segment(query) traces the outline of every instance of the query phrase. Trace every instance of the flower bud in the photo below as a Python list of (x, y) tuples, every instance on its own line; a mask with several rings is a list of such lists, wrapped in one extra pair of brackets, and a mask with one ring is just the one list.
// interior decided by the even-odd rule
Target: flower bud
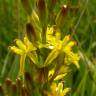
[(19, 96), (29, 96), (28, 92), (24, 85), (22, 86), (21, 95)]
[(47, 9), (47, 5), (45, 1), (46, 0), (38, 0), (37, 3), (38, 12), (39, 18), (43, 27), (47, 24), (47, 16), (48, 18), (47, 14), (48, 16)]
[(28, 91), (28, 94), (29, 92), (31, 96), (32, 92), (33, 88), (32, 89), (33, 85), (32, 83), (33, 81), (29, 73), (27, 72), (25, 72), (25, 79), (26, 87)]
[(34, 30), (33, 26), (29, 23), (27, 25), (26, 23), (26, 28), (28, 39), (34, 43), (36, 40), (34, 39), (37, 39), (35, 30)]
[(22, 85), (21, 79), (19, 78), (16, 79), (16, 84), (18, 95), (19, 96), (21, 91)]
[(12, 81), (8, 78), (9, 79), (6, 79), (5, 84), (6, 94), (7, 92), (8, 96), (11, 96), (11, 89)]
[(65, 22), (64, 23), (65, 19), (65, 18), (68, 12), (68, 8), (67, 5), (63, 5), (61, 8), (60, 12), (58, 13), (56, 19), (56, 23), (57, 27), (62, 27), (63, 26)]
[(12, 96), (17, 96), (17, 87), (15, 83), (13, 81), (12, 86), (12, 88), (11, 93), (12, 91)]
[(28, 38), (29, 40), (32, 39), (30, 40), (36, 43), (35, 41), (41, 40), (40, 39), (40, 32), (42, 32), (41, 24), (38, 16), (35, 10), (33, 10), (31, 16), (28, 17), (28, 24), (26, 26), (27, 35), (30, 37)]

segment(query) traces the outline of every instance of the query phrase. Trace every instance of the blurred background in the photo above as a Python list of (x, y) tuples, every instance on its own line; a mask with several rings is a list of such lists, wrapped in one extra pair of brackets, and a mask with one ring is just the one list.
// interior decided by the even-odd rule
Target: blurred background
[[(67, 82), (65, 83), (69, 86), (70, 85), (72, 89), (72, 92), (70, 96), (96, 96), (96, 0), (70, 0), (72, 8), (72, 11), (71, 9), (67, 19), (65, 21), (67, 22), (63, 28), (63, 32), (64, 30), (65, 34), (68, 33), (72, 34), (73, 38), (77, 41), (78, 45), (78, 48), (81, 56), (80, 65), (80, 69), (73, 72), (72, 78), (68, 78), (71, 79)], [(22, 38), (23, 35), (26, 30), (25, 26), (27, 21), (27, 15), (24, 9), (23, 8), (20, 0), (0, 0), (0, 82), (2, 82), (7, 77), (14, 78), (17, 71), (16, 70), (17, 67), (15, 66), (18, 66), (18, 57), (12, 53), (8, 50), (8, 47), (14, 43), (14, 39), (17, 38)], [(60, 8), (60, 6), (64, 4), (65, 5), (68, 0), (53, 0), (58, 2), (54, 8), (54, 13), (53, 15), (58, 13), (56, 13)], [(31, 3), (32, 8), (35, 8), (36, 0), (30, 0), (30, 5)], [(48, 2), (48, 0), (45, 1)]]

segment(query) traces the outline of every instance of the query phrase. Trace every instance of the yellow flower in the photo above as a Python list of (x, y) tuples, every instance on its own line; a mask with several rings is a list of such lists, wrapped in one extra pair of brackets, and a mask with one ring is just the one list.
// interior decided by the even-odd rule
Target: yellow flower
[(66, 35), (68, 36), (65, 36), (63, 40), (58, 40), (60, 39), (56, 40), (55, 41), (56, 37), (53, 36), (52, 38), (54, 38), (53, 42), (54, 40), (53, 44), (50, 38), (50, 43), (48, 40), (49, 46), (51, 43), (53, 47), (51, 48), (53, 48), (51, 52), (49, 54), (45, 61), (44, 65), (47, 66), (48, 64), (52, 64), (50, 63), (59, 56), (59, 54), (63, 52), (64, 54), (65, 52), (65, 56), (64, 61), (67, 61), (63, 63), (70, 64), (72, 63), (75, 64), (78, 69), (79, 67), (79, 62), (78, 64), (80, 57), (78, 53), (74, 53), (72, 50), (72, 47), (75, 46), (76, 42), (71, 40), (70, 35)]
[(80, 67), (78, 62), (80, 58), (79, 54), (71, 52), (69, 52), (68, 54), (67, 52), (65, 59), (65, 63), (70, 64), (71, 63), (75, 64), (78, 69)]
[[(31, 52), (35, 52), (36, 49), (36, 47), (33, 46), (33, 44), (28, 40), (27, 36), (24, 37), (24, 42), (21, 41), (22, 40), (16, 39), (15, 41), (17, 46), (12, 46), (10, 48), (14, 53), (19, 54), (21, 57), (20, 57), (20, 75), (24, 75), (24, 63), (25, 63), (25, 59), (27, 55), (30, 58), (30, 55), (34, 57), (33, 55), (35, 54), (31, 54)], [(33, 62), (35, 62), (36, 60), (34, 61), (34, 58), (33, 58)], [(36, 54), (36, 53), (35, 53)], [(36, 56), (35, 57), (36, 57)]]
[(49, 45), (49, 49), (53, 49), (54, 47), (57, 43), (57, 41), (60, 41), (61, 37), (60, 31), (54, 28), (55, 27), (49, 27), (48, 25), (46, 33), (46, 39), (48, 40), (46, 40)]
[(72, 47), (77, 43), (75, 41), (71, 41), (70, 39), (70, 35), (66, 36), (65, 35), (65, 39), (64, 37), (62, 45), (63, 47), (63, 51), (65, 54), (65, 63), (68, 64), (72, 63), (76, 65), (77, 69), (78, 68), (80, 67), (78, 61), (79, 63), (80, 57), (78, 53), (74, 53), (72, 50)]
[[(51, 69), (48, 74), (48, 79), (49, 81), (53, 78), (51, 77), (54, 77), (54, 80), (57, 81), (64, 78), (70, 70), (69, 69), (68, 67), (63, 65), (64, 66), (62, 66), (58, 69), (58, 73), (55, 69), (56, 68)], [(56, 72), (57, 73), (55, 73), (55, 72)], [(55, 75), (55, 78), (54, 76)]]
[(63, 83), (59, 83), (58, 86), (56, 83), (52, 83), (51, 88), (51, 93), (47, 96), (65, 96), (70, 90), (70, 88), (67, 88), (63, 89)]

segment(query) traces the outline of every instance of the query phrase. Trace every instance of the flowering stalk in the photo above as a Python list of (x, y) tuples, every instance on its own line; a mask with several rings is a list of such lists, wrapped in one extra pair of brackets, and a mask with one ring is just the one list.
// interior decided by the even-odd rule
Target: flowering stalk
[[(67, 6), (63, 6), (60, 11), (55, 20), (55, 23), (57, 24), (50, 24), (47, 22), (48, 18), (47, 19), (48, 13), (47, 14), (48, 10), (47, 4), (45, 0), (38, 0), (37, 3), (36, 9), (34, 9), (32, 10), (32, 14), (28, 16), (28, 21), (26, 25), (26, 33), (23, 40), (17, 39), (15, 40), (16, 44), (16, 46), (11, 46), (10, 49), (12, 51), (20, 56), (20, 67), (19, 72), (22, 77), (23, 77), (24, 81), (22, 84), (23, 85), (21, 89), (21, 94), (27, 94), (27, 90), (29, 93), (29, 94), (34, 96), (34, 94), (37, 96), (39, 94), (43, 96), (65, 96), (70, 90), (70, 88), (64, 88), (62, 81), (63, 82), (64, 82), (64, 78), (70, 71), (69, 66), (70, 64), (74, 64), (78, 69), (80, 68), (79, 63), (80, 58), (79, 54), (74, 52), (72, 48), (76, 45), (75, 41), (71, 40), (70, 35), (67, 35), (62, 38), (62, 33), (60, 29), (63, 23), (65, 17), (68, 11), (68, 9), (64, 8)], [(26, 63), (25, 61), (26, 59), (30, 61), (30, 69), (33, 71), (27, 74), (26, 73), (26, 67), (25, 69)], [(29, 89), (30, 91), (30, 92), (28, 91)], [(31, 87), (30, 85), (31, 83)]]

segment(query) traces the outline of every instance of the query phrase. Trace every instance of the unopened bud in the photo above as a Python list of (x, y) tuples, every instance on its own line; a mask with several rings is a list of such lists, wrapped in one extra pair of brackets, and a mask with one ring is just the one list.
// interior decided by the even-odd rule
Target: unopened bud
[(21, 92), (22, 86), (22, 82), (20, 78), (17, 78), (16, 80), (16, 84), (18, 95), (19, 96)]
[(8, 77), (5, 82), (5, 84), (6, 94), (8, 94), (8, 96), (11, 96), (11, 88), (12, 82)]
[(45, 1), (46, 0), (38, 0), (37, 3), (38, 13), (42, 26), (44, 27), (45, 24), (46, 26), (48, 14), (47, 12), (48, 10), (47, 9), (47, 5)]
[(68, 8), (67, 5), (63, 5), (60, 11), (57, 15), (56, 19), (56, 23), (57, 27), (62, 27), (63, 26), (65, 22), (64, 23), (65, 19), (65, 18), (68, 12)]
[(24, 85), (22, 86), (21, 95), (19, 96), (29, 96), (28, 92)]
[(8, 77), (5, 82), (6, 84), (6, 85), (10, 86), (12, 83), (12, 82)]
[(12, 86), (12, 91), (11, 89), (12, 96), (17, 96), (17, 87), (15, 83), (13, 81)]
[(28, 39), (34, 43), (36, 41), (37, 37), (36, 38), (36, 33), (33, 27), (29, 22), (27, 25), (26, 23), (26, 28)]
[(20, 91), (22, 84), (22, 82), (20, 78), (18, 78), (16, 79), (16, 83), (17, 89), (19, 89)]
[(33, 87), (33, 81), (29, 73), (27, 72), (25, 72), (25, 79), (26, 87), (28, 90), (28, 94), (29, 92), (31, 96), (32, 93)]
[(26, 26), (26, 30), (28, 34), (27, 35), (29, 36), (29, 40), (30, 40), (36, 43), (35, 41), (39, 41), (40, 39), (40, 34), (42, 31), (41, 24), (38, 16), (35, 10), (33, 10), (31, 16), (28, 17), (28, 22)]

